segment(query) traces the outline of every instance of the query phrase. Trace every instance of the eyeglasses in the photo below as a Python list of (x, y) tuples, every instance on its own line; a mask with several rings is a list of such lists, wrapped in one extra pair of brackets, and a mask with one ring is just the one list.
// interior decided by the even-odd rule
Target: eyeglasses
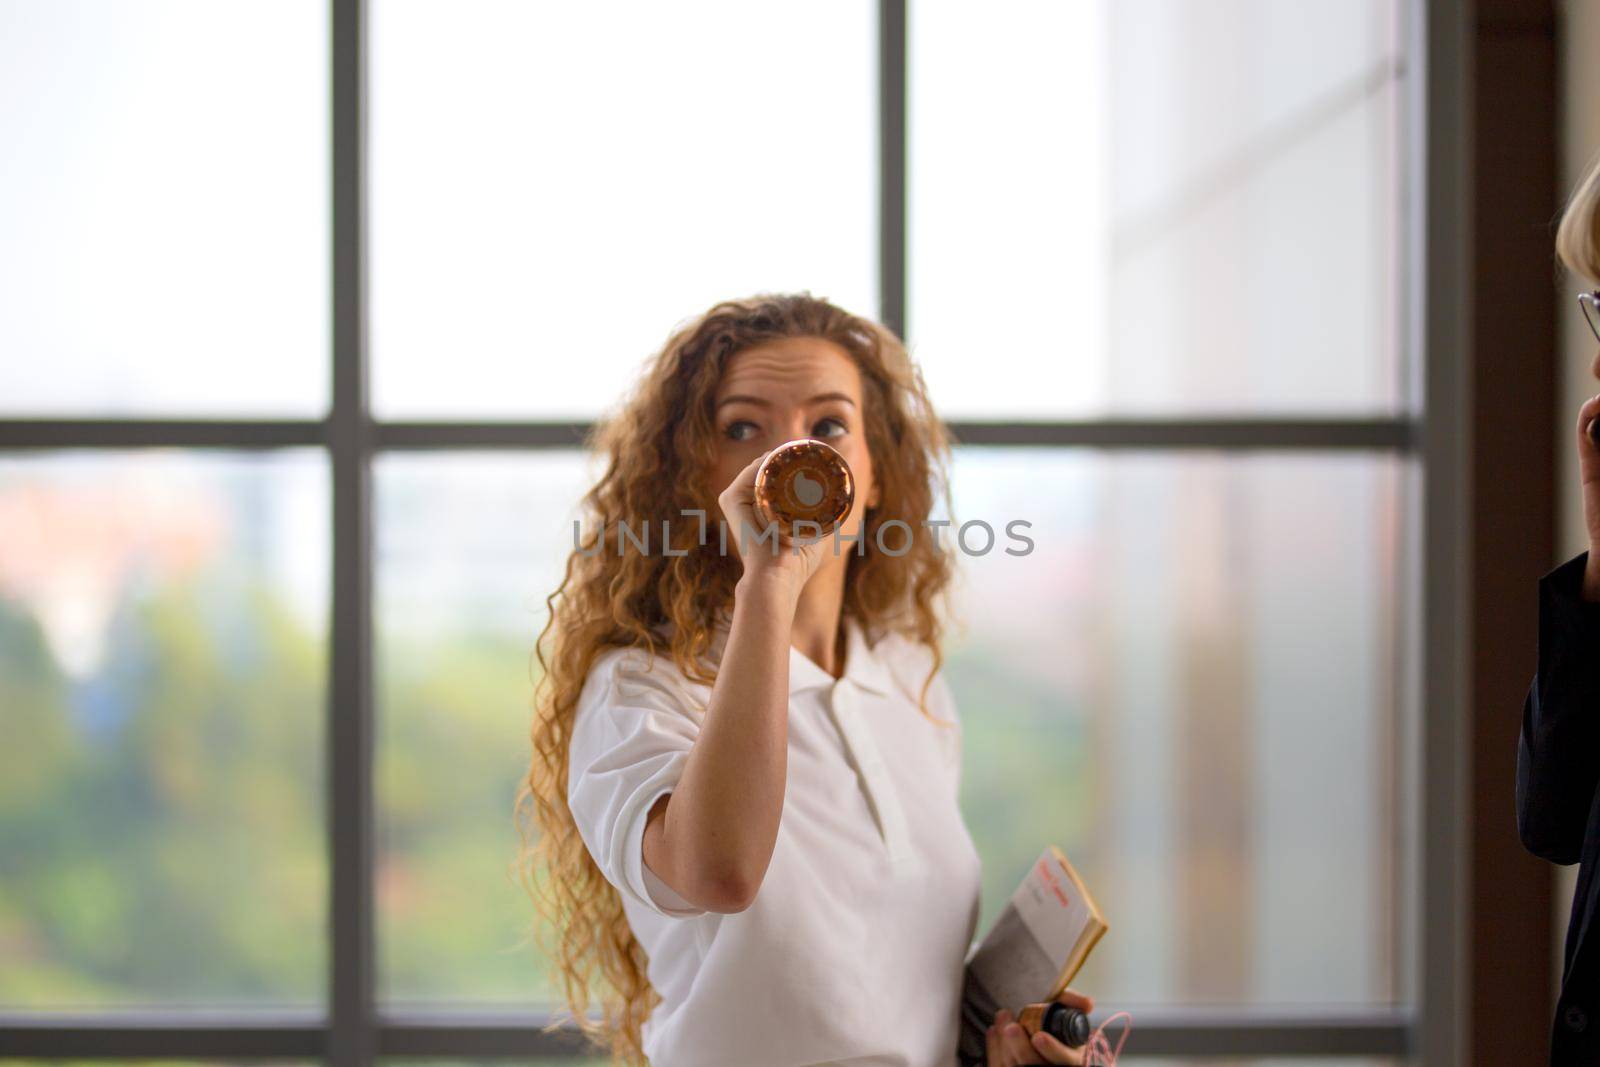
[(1596, 339), (1600, 341), (1600, 290), (1580, 294), (1578, 299), (1586, 320)]

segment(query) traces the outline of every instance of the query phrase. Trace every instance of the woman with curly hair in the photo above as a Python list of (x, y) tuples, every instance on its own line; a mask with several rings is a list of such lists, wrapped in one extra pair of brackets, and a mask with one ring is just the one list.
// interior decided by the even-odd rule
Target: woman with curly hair
[[(956, 1063), (962, 971), (979, 912), (979, 859), (958, 807), (960, 725), (939, 649), (952, 562), (931, 519), (936, 498), (948, 505), (949, 438), (901, 341), (882, 326), (806, 293), (721, 302), (677, 330), (590, 442), (607, 461), (604, 476), (583, 498), (584, 523), (539, 639), (532, 764), (519, 800), (525, 846), (523, 876), (555, 942), (547, 946), (575, 1020), (618, 1061), (668, 1067), (833, 1064), (927, 1067)], [(822, 439), (844, 456), (855, 476), (855, 502), (835, 537), (751, 542), (755, 473), (772, 448), (799, 437)], [(988, 1064), (1081, 1063), (1081, 1052), (1024, 1031), (1003, 1013), (988, 1035)], [(1091, 1000), (1069, 991), (1062, 1000), (1089, 1011)]]

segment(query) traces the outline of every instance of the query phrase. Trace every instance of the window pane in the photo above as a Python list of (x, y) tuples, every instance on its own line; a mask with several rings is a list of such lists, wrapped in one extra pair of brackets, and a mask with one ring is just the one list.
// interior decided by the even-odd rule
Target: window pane
[(910, 14), (908, 334), (943, 414), (953, 417), (1044, 417), (1134, 414), (1373, 413), (1398, 408), (1399, 11), (1395, 0), (1327, 4), (1303, 0), (1076, 0), (1067, 4), (1006, 0), (977, 9), (960, 5), (915, 4)]
[(474, 1061), (458, 1060), (429, 1060), (399, 1059), (383, 1061), (385, 1067), (609, 1067), (612, 1061), (608, 1058), (552, 1057), (527, 1060), (507, 1060), (501, 1059)]
[(381, 994), (390, 1001), (506, 1001), (522, 1007), (558, 999), (531, 944), (524, 944), (533, 916), (532, 903), (508, 874), (518, 843), (510, 805), (527, 770), (534, 641), (545, 618), (544, 598), (557, 585), (572, 541), (571, 520), (585, 484), (586, 462), (572, 451), (517, 455), (386, 455), (377, 469), (378, 870), (379, 976)]
[[(1403, 469), (1387, 456), (1099, 454), (1063, 450), (962, 448), (954, 471), (958, 518), (989, 522), (997, 537), (986, 555), (981, 527), (968, 527), (958, 607), (967, 630), (950, 634), (947, 669), (968, 725), (963, 808), (984, 860), (984, 930), (1044, 843), (1060, 843), (1101, 898), (1112, 925), (1080, 981), (1106, 1004), (1383, 1004), (1396, 998), (1398, 819), (1396, 804), (1398, 510)], [(392, 999), (547, 1001), (555, 998), (523, 938), (531, 909), (505, 872), (516, 844), (506, 805), (524, 771), (532, 644), (571, 542), (572, 506), (588, 483), (578, 454), (385, 456), (379, 472), (380, 770), (380, 974)], [(1006, 532), (1016, 518), (1033, 551)], [(1308, 908), (1327, 920), (1302, 923)]]
[[(995, 526), (998, 546), (986, 555), (962, 554), (965, 633), (950, 642), (947, 670), (967, 727), (962, 804), (985, 866), (980, 930), (986, 930), (1044, 844), (1061, 845), (1098, 898), (1111, 926), (1077, 982), (1102, 1004), (1341, 1004), (1387, 1002), (1395, 997), (1398, 817), (1396, 807), (1398, 513), (1404, 470), (1393, 458), (1347, 455), (1104, 454), (967, 448), (955, 470), (957, 518)], [(1030, 521), (1031, 553), (1010, 557), (1004, 523)], [(982, 528), (971, 527), (969, 552), (983, 548)]]
[(29, 414), (319, 414), (326, 408), (328, 347), (327, 5), (310, 0), (253, 0), (222, 4), (201, 0), (0, 0), (0, 137), (8, 147), (4, 195), (0, 197), (0, 395), (0, 411)]
[[(120, 1067), (315, 1067), (312, 1063), (270, 1060), (217, 1061), (213, 1060), (194, 1061), (166, 1059), (156, 1060), (130, 1060), (120, 1059), (113, 1061)], [(0, 1067), (102, 1067), (106, 1060), (29, 1060), (5, 1059), (0, 1061)]]
[(8, 965), (0, 968), (0, 1008), (95, 1008), (137, 1005), (302, 1005), (320, 1002), (325, 981), (326, 853), (323, 818), (323, 737), (328, 569), (327, 477), (323, 459), (313, 451), (252, 455), (149, 451), (0, 457), (0, 698), (9, 742), (0, 748), (0, 925)]
[(376, 0), (372, 5), (372, 334), (375, 408), (386, 417), (457, 415), (589, 417), (610, 404), (676, 324), (721, 300), (764, 290), (805, 288), (870, 316), (876, 312), (876, 12), (873, 4), (833, 0), (798, 7), (719, 0), (666, 4), (524, 4), (503, 0)]

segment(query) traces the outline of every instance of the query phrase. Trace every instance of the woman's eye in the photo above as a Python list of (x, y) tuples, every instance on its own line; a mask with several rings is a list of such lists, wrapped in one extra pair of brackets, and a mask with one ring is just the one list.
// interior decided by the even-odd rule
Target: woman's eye
[[(814, 436), (822, 437), (829, 436), (838, 436), (849, 431), (843, 420), (833, 417), (826, 417), (819, 420), (815, 425), (813, 432)], [(830, 431), (823, 428), (832, 427), (836, 429)]]
[(746, 441), (750, 435), (756, 431), (755, 424), (747, 420), (736, 420), (728, 425), (724, 432), (729, 439), (736, 441)]

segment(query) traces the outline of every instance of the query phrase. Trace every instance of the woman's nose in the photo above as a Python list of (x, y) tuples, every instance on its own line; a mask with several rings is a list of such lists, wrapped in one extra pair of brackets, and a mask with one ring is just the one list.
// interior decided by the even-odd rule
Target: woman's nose
[[(809, 436), (808, 428), (805, 422), (804, 412), (796, 412), (791, 415), (781, 417), (777, 420), (776, 425), (780, 438), (775, 444), (779, 444), (792, 440)], [(1600, 361), (1597, 361), (1597, 368), (1600, 368)]]

